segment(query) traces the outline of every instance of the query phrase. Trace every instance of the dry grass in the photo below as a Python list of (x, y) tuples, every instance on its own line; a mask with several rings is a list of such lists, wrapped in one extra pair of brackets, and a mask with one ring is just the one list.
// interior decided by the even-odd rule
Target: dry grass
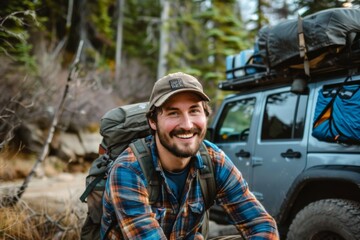
[[(14, 196), (16, 189), (3, 187), (0, 192), (0, 240), (58, 240), (62, 239), (71, 240), (80, 239), (80, 230), (86, 215), (83, 207), (78, 199), (61, 200), (54, 197), (21, 198), (15, 206), (11, 207), (7, 207), (4, 200), (8, 196)], [(0, 187), (3, 182), (8, 184), (14, 181), (21, 182), (30, 171), (37, 157), (14, 155), (7, 155), (3, 152), (0, 156)], [(56, 176), (67, 168), (67, 164), (58, 159), (48, 158), (41, 165), (36, 175), (49, 177)], [(44, 192), (49, 187), (45, 183)]]
[(42, 201), (38, 201), (34, 203), (28, 203), (21, 199), (15, 207), (4, 207), (0, 206), (0, 239), (9, 240), (15, 239), (30, 240), (58, 240), (62, 239), (71, 240), (80, 239), (80, 231), (84, 218), (84, 213), (80, 212), (78, 208), (74, 208), (74, 205), (70, 203), (62, 205), (55, 201), (49, 203), (49, 199), (43, 199)]
[[(16, 180), (23, 179), (28, 175), (34, 164), (37, 158), (33, 155), (24, 155), (18, 154), (0, 153), (0, 181), (12, 181)], [(44, 176), (48, 177), (55, 176), (62, 172), (67, 172), (69, 169), (69, 164), (55, 157), (51, 156), (46, 159), (38, 168), (35, 175), (38, 177), (44, 177)]]
[(20, 156), (14, 154), (14, 155), (7, 153), (2, 153), (0, 157), (0, 179), (3, 181), (15, 180), (16, 179), (24, 178), (27, 174), (31, 168), (34, 163), (34, 158), (29, 156), (29, 159), (25, 160)]

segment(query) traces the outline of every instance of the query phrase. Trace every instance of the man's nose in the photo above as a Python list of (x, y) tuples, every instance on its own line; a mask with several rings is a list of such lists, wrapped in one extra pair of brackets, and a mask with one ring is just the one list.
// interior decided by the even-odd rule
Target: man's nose
[(183, 114), (183, 117), (181, 119), (181, 124), (180, 122), (181, 127), (187, 130), (192, 128), (193, 126), (192, 118), (187, 114)]

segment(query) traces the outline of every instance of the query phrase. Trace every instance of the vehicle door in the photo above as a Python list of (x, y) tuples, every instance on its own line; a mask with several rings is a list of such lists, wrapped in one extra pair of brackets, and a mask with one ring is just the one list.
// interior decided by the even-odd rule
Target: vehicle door
[(306, 108), (308, 100), (308, 95), (298, 95), (290, 92), (290, 87), (278, 89), (264, 92), (262, 108), (260, 115), (260, 120), (254, 153), (251, 158), (252, 171), (251, 182), (252, 182), (251, 189), (257, 198), (262, 202), (269, 213), (275, 216), (278, 212), (281, 205), (286, 195), (294, 180), (304, 168), (306, 163), (306, 137), (304, 133), (306, 117)]
[(230, 99), (225, 100), (219, 111), (219, 113), (214, 121), (213, 130), (214, 128), (213, 142), (223, 150), (241, 172), (244, 178), (248, 181), (250, 180), (251, 166), (251, 154), (254, 147), (251, 143), (254, 142), (256, 130), (257, 127), (253, 124), (255, 106), (259, 94), (250, 94), (250, 95), (234, 97)]

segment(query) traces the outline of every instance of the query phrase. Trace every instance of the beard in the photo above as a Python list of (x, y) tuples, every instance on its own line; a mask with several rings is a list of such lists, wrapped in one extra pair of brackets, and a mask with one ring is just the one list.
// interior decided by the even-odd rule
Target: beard
[[(166, 149), (175, 156), (181, 158), (186, 158), (190, 157), (195, 156), (199, 149), (201, 143), (205, 137), (205, 131), (201, 131), (201, 129), (196, 127), (186, 131), (182, 129), (178, 130), (174, 130), (172, 131), (168, 134), (164, 132), (157, 125), (157, 132), (159, 139), (160, 142), (165, 149)], [(174, 137), (179, 134), (194, 134), (194, 137), (198, 138), (194, 145), (187, 144), (183, 145), (180, 145), (173, 141)]]

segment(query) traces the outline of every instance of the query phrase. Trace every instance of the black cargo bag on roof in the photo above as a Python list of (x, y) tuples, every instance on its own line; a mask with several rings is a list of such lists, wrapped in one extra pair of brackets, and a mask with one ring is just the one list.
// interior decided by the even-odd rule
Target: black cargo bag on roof
[[(325, 54), (336, 54), (353, 41), (360, 32), (360, 9), (336, 8), (321, 11), (299, 19), (286, 20), (274, 26), (265, 26), (258, 32), (258, 45), (260, 53), (264, 60), (264, 62), (269, 68), (278, 69), (288, 68), (294, 65), (304, 64), (304, 57), (310, 61), (309, 68), (317, 68), (319, 63), (323, 60)], [(303, 33), (303, 39), (298, 37)], [(312, 64), (311, 60), (314, 60)]]

